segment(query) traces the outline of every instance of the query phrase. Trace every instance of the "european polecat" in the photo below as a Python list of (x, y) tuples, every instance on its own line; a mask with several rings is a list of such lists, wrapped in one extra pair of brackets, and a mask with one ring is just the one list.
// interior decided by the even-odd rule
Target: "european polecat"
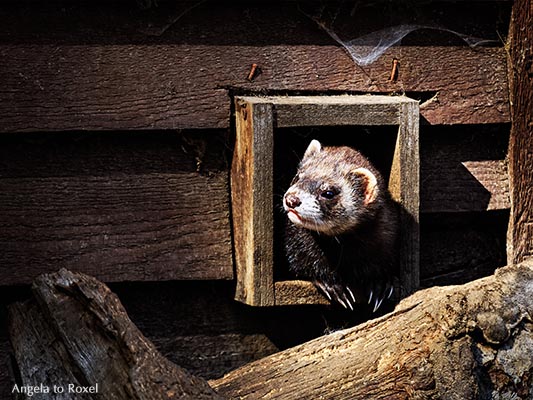
[(284, 245), (290, 271), (300, 278), (311, 280), (330, 299), (352, 310), (355, 303), (368, 302), (375, 312), (384, 300), (392, 295), (392, 279), (396, 272), (398, 215), (396, 207), (389, 194), (381, 175), (361, 153), (349, 147), (324, 147), (316, 140), (312, 140), (307, 149), (290, 186), (283, 198), (283, 205), (288, 217), (284, 238)]

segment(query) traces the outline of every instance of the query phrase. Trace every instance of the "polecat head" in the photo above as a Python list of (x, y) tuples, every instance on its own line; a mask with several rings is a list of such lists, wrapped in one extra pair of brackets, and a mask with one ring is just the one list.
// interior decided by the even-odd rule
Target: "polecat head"
[(381, 177), (366, 158), (360, 153), (350, 147), (324, 147), (316, 140), (312, 140), (307, 149), (299, 166), (298, 171), (284, 197), (283, 205), (288, 217), (295, 225), (327, 235), (339, 235), (354, 229), (366, 219), (373, 214), (378, 206), (381, 193), (384, 189)]

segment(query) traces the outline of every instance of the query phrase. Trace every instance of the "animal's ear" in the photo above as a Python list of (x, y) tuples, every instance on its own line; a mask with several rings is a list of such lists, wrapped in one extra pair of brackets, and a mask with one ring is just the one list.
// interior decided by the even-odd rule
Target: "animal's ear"
[(361, 178), (363, 182), (364, 194), (364, 205), (368, 205), (376, 200), (378, 196), (379, 190), (376, 176), (369, 170), (365, 168), (358, 168), (353, 171), (353, 173)]
[(308, 157), (310, 157), (318, 153), (322, 150), (322, 146), (320, 142), (318, 140), (314, 139), (310, 142), (310, 143), (304, 154), (304, 159)]

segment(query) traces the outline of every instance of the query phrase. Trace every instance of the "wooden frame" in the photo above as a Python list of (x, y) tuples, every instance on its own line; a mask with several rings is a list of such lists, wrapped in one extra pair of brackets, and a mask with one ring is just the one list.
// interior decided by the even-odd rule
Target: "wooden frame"
[(273, 219), (273, 162), (274, 128), (281, 127), (364, 125), (399, 125), (389, 184), (389, 189), (394, 199), (402, 205), (400, 251), (400, 295), (404, 296), (416, 290), (419, 285), (419, 106), (417, 101), (404, 97), (362, 95), (358, 96), (342, 95), (338, 96), (243, 97), (235, 97), (236, 127), (236, 138), (231, 171), (231, 185), (234, 243), (237, 285), (235, 299), (248, 305), (259, 306), (328, 303), (318, 292), (310, 282), (296, 281), (274, 282), (273, 265), (274, 256)]

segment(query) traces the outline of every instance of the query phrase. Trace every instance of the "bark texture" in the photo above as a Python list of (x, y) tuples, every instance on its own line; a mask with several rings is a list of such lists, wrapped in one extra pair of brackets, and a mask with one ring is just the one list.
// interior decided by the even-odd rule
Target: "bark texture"
[(88, 399), (95, 398), (118, 399), (214, 399), (219, 398), (204, 380), (193, 376), (185, 370), (173, 364), (161, 355), (152, 343), (146, 339), (131, 321), (117, 297), (105, 285), (90, 277), (64, 270), (57, 273), (40, 276), (33, 284), (34, 300), (12, 306), (10, 310), (10, 334), (21, 378), (21, 385), (41, 386), (51, 388), (55, 385), (67, 388), (69, 384), (80, 387), (98, 386), (98, 394), (72, 394), (66, 388), (63, 394), (48, 394), (46, 398), (65, 399)]
[(521, 398), (530, 399), (533, 394), (533, 319), (533, 261), (526, 264), (499, 269), (495, 275), (460, 286), (437, 287), (418, 292), (400, 303), (393, 313), (351, 329), (340, 331), (254, 362), (210, 383), (223, 397), (244, 399), (296, 399), (309, 398), (332, 399), (486, 399)]
[(533, 112), (533, 3), (529, 0), (514, 1), (510, 27), (509, 56), (509, 79), (512, 128), (509, 149), (509, 164), (511, 195), (511, 213), (508, 246), (508, 262), (517, 263), (528, 257), (533, 256), (533, 185)]
[[(530, 399), (533, 393), (533, 260), (518, 265), (501, 268), (492, 276), (460, 286), (437, 287), (418, 292), (400, 303), (394, 312), (350, 329), (338, 331), (249, 364), (209, 383), (223, 398), (256, 399), (295, 399), (310, 398), (333, 399), (493, 399), (516, 398)], [(107, 399), (219, 398), (205, 382), (166, 360), (130, 321), (115, 295), (93, 278), (63, 270), (58, 273), (43, 276), (34, 282), (34, 301), (11, 307), (10, 333), (23, 385), (75, 383), (84, 386), (99, 383), (100, 393)]]

